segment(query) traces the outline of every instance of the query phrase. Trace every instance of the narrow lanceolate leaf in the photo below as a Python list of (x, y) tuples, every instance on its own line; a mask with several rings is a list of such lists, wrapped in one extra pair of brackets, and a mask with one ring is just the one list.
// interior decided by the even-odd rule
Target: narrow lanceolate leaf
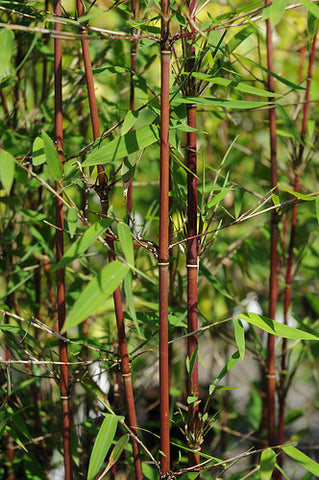
[(279, 187), (298, 199), (305, 201), (312, 201), (316, 200), (317, 197), (303, 194), (290, 189), (279, 183), (278, 184)]
[(96, 241), (99, 236), (103, 234), (112, 223), (112, 219), (100, 219), (84, 232), (84, 234), (74, 242), (72, 244), (70, 248), (65, 253), (63, 257), (57, 265), (56, 268), (61, 268), (67, 266), (68, 264), (82, 256), (91, 245)]
[(6, 190), (7, 194), (9, 194), (12, 186), (13, 185), (15, 169), (15, 162), (14, 158), (9, 152), (2, 150), (0, 152), (0, 180), (4, 189)]
[(316, 3), (312, 2), (309, 0), (300, 0), (300, 3), (313, 15), (317, 18), (319, 18), (319, 7)]
[(305, 454), (296, 448), (292, 446), (283, 446), (282, 449), (288, 456), (294, 460), (300, 465), (310, 472), (319, 479), (319, 464), (313, 460)]
[(89, 283), (84, 289), (76, 301), (67, 317), (65, 324), (62, 331), (64, 332), (71, 327), (79, 324), (95, 312), (98, 308), (102, 306), (106, 299), (112, 294), (129, 270), (129, 266), (118, 261), (114, 261), (105, 266)]
[(63, 174), (61, 162), (59, 156), (53, 143), (49, 136), (43, 130), (42, 134), (42, 138), (44, 146), (44, 150), (47, 164), (50, 174), (55, 181), (61, 180)]
[(184, 103), (189, 104), (187, 103), (195, 104), (204, 105), (208, 107), (220, 107), (225, 108), (231, 110), (236, 109), (240, 109), (242, 110), (247, 109), (260, 108), (270, 104), (270, 102), (263, 101), (253, 101), (235, 100), (219, 99), (212, 97), (179, 97), (172, 102), (174, 103), (178, 101), (180, 103)]
[(130, 229), (128, 225), (122, 222), (118, 224), (118, 234), (124, 255), (128, 263), (133, 266), (134, 264), (134, 252), (132, 238)]
[(94, 148), (82, 165), (85, 166), (93, 166), (93, 165), (110, 163), (117, 160), (120, 160), (129, 155), (137, 152), (156, 142), (159, 138), (158, 128), (152, 125), (131, 131), (99, 147)]
[(281, 117), (285, 124), (289, 132), (295, 139), (299, 144), (303, 143), (300, 136), (293, 123), (290, 116), (289, 117), (286, 111), (282, 106), (278, 104), (277, 107), (278, 112), (280, 113)]
[(107, 467), (103, 473), (103, 475), (107, 473), (113, 465), (117, 462), (126, 446), (129, 440), (130, 436), (127, 434), (121, 437), (117, 442), (112, 451), (110, 455), (109, 462)]
[(35, 166), (45, 163), (46, 159), (44, 148), (44, 143), (42, 138), (40, 137), (36, 137), (33, 143), (32, 160), (32, 164)]
[(248, 313), (239, 314), (239, 318), (251, 324), (260, 328), (268, 333), (276, 335), (285, 338), (289, 339), (302, 340), (319, 340), (319, 336), (285, 325), (255, 313), (250, 312)]
[(13, 54), (14, 48), (14, 33), (10, 30), (3, 27), (0, 31), (0, 81), (6, 77), (12, 72), (11, 59)]
[(242, 323), (237, 317), (233, 322), (234, 326), (235, 340), (237, 345), (241, 360), (243, 360), (245, 352), (245, 341), (244, 328)]
[(215, 195), (213, 197), (207, 205), (207, 208), (211, 208), (216, 205), (220, 203), (231, 189), (233, 187), (229, 187), (227, 188)]
[(237, 350), (228, 361), (214, 381), (209, 387), (209, 395), (212, 395), (216, 389), (218, 384), (227, 374), (234, 366), (237, 362), (240, 357), (239, 353)]
[(73, 207), (68, 210), (67, 222), (68, 220), (68, 229), (70, 233), (71, 238), (73, 238), (75, 232), (77, 227), (78, 217), (78, 209), (75, 207)]
[(318, 222), (319, 224), (319, 197), (317, 197), (316, 200), (316, 213)]
[(274, 467), (275, 466), (276, 456), (275, 452), (270, 448), (266, 448), (262, 453), (261, 455), (260, 464), (260, 480), (271, 480)]
[(110, 414), (106, 414), (94, 444), (89, 463), (88, 473), (87, 480), (93, 480), (95, 476), (99, 471), (108, 452), (110, 448), (116, 432), (118, 422), (117, 417)]

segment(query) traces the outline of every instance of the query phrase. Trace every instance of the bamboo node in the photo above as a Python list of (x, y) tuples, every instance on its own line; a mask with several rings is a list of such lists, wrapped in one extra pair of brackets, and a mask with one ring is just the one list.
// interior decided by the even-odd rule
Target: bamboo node
[(169, 264), (169, 262), (160, 262), (159, 261), (158, 266), (168, 266)]
[(69, 400), (70, 397), (68, 395), (64, 396), (61, 395), (60, 398), (62, 400)]
[(131, 377), (131, 374), (129, 373), (125, 373), (127, 374), (123, 374), (120, 376), (125, 377)]
[(198, 268), (198, 264), (188, 264), (187, 263), (186, 268)]
[(267, 374), (267, 378), (272, 379), (276, 379), (276, 377), (277, 379), (276, 374)]

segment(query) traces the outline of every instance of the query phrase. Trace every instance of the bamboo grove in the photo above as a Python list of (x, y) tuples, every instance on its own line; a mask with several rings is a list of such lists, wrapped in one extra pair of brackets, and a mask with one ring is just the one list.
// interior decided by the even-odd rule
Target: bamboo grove
[(295, 4), (280, 0), (248, 2), (172, 1), (70, 1), (0, 1), (0, 40), (1, 324), (1, 411), (0, 477), (8, 479), (196, 479), (310, 479), (319, 477), (316, 417), (318, 409), (319, 282), (318, 221), (319, 217), (318, 158), (319, 87), (317, 41), (319, 6), (308, 0)]

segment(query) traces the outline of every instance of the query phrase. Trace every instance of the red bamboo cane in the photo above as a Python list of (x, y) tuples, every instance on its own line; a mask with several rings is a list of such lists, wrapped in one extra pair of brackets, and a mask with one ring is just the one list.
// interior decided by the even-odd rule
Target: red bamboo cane
[[(68, 359), (67, 342), (59, 340), (59, 345), (60, 361), (66, 363), (61, 365), (60, 372), (60, 396), (62, 403), (63, 427), (63, 435), (65, 480), (72, 480), (72, 475), (71, 432), (71, 415), (69, 401), (69, 388)], [(54, 38), (54, 47), (55, 89), (55, 138), (59, 156), (63, 165), (63, 125), (62, 102), (62, 42), (60, 38)], [(65, 291), (65, 281), (64, 268), (57, 269), (57, 292), (58, 314), (58, 328), (60, 332), (65, 322), (66, 316)], [(63, 256), (64, 245), (63, 230), (64, 221), (63, 216), (63, 204), (60, 199), (56, 196), (56, 261), (59, 262)], [(61, 4), (60, 0), (55, 0), (55, 17), (61, 16)], [(61, 32), (61, 23), (55, 22), (55, 31)], [(55, 188), (59, 190), (61, 186), (58, 181)]]
[[(122, 375), (126, 397), (127, 411), (128, 415), (129, 425), (135, 436), (138, 436), (135, 404), (130, 369), (129, 358), (127, 348), (124, 320), (121, 296), (120, 288), (119, 287), (114, 291), (113, 296), (117, 326)], [(91, 119), (94, 140), (100, 137), (100, 131), (97, 106), (94, 90), (94, 86), (91, 62), (90, 58), (89, 47), (87, 39), (82, 38), (82, 47), (85, 70), (88, 93)], [(138, 444), (136, 438), (132, 437), (131, 440), (132, 445), (135, 470), (135, 476), (137, 480), (142, 480), (143, 476), (140, 456)], [(98, 165), (99, 181), (100, 186), (106, 185), (107, 179), (102, 165)], [(107, 238), (110, 249), (108, 256), (110, 262), (115, 261), (113, 239)], [(102, 214), (108, 215), (108, 202), (101, 201)], [(84, 14), (83, 6), (80, 0), (77, 0), (77, 5), (79, 16)]]
[(166, 475), (170, 469), (170, 444), (169, 421), (169, 359), (168, 336), (168, 300), (169, 266), (168, 236), (169, 230), (169, 95), (170, 61), (171, 53), (169, 39), (169, 4), (168, 0), (162, 0), (161, 7), (161, 121), (160, 148), (160, 213), (159, 236), (159, 311), (160, 333), (159, 345), (160, 391), (160, 429), (161, 435), (160, 444), (162, 453), (161, 458), (161, 474)]
[[(300, 187), (300, 170), (304, 149), (304, 143), (308, 117), (310, 90), (313, 73), (313, 67), (315, 58), (317, 34), (313, 38), (309, 61), (304, 105), (300, 138), (302, 142), (300, 145), (297, 159), (294, 167), (295, 173), (294, 191), (298, 194)], [(287, 324), (291, 300), (291, 286), (293, 278), (293, 267), (295, 240), (297, 225), (298, 204), (296, 203), (292, 206), (290, 237), (289, 241), (287, 265), (285, 283), (284, 308), (284, 323)], [(284, 429), (285, 411), (286, 391), (283, 391), (280, 396), (279, 401), (278, 428), (278, 444), (284, 444)], [(287, 340), (283, 338), (282, 345), (281, 374), (282, 385), (284, 385), (285, 372), (287, 369), (287, 356), (286, 354)], [(282, 451), (278, 458), (278, 463), (282, 468), (284, 457)], [(281, 472), (278, 476), (279, 480), (283, 478)]]
[[(267, 441), (268, 445), (274, 445), (275, 441), (275, 403), (276, 381), (275, 348), (275, 336), (269, 333), (267, 348), (267, 393), (266, 397), (267, 421)], [(278, 268), (278, 253), (277, 249), (278, 239), (278, 217), (276, 211), (274, 210), (271, 217), (270, 266), (270, 280), (269, 303), (269, 317), (274, 320), (276, 312), (278, 292), (277, 272)], [(269, 109), (270, 152), (271, 168), (271, 188), (277, 187), (277, 147), (276, 130), (275, 105)], [(274, 71), (273, 52), (272, 29), (271, 23), (269, 19), (266, 20), (267, 42), (267, 66), (269, 71)], [(268, 76), (268, 89), (271, 93), (275, 91), (274, 84), (274, 78), (270, 73)], [(265, 4), (268, 5), (271, 0), (266, 0)]]

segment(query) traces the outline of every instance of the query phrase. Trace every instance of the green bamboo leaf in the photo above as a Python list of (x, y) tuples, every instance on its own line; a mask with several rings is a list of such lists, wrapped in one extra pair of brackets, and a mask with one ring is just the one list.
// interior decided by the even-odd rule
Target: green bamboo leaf
[(9, 194), (14, 181), (15, 166), (15, 162), (14, 158), (9, 152), (2, 150), (0, 152), (0, 180), (5, 191)]
[(270, 448), (266, 448), (266, 449), (262, 451), (261, 455), (260, 464), (260, 480), (271, 480), (274, 467), (275, 466), (276, 456), (275, 452)]
[(248, 313), (239, 314), (239, 318), (251, 324), (260, 328), (268, 333), (276, 335), (285, 338), (289, 339), (310, 340), (319, 340), (319, 336), (312, 334), (302, 330), (291, 327), (257, 314), (256, 313), (248, 312)]
[(212, 107), (220, 107), (232, 110), (233, 109), (241, 109), (246, 110), (244, 109), (260, 108), (271, 104), (271, 102), (261, 101), (255, 101), (233, 100), (219, 99), (212, 97), (174, 97), (173, 104), (177, 102), (186, 104), (190, 103)]
[(44, 143), (42, 138), (40, 137), (36, 137), (33, 143), (32, 160), (32, 164), (35, 166), (45, 163), (46, 159), (44, 148)]
[(242, 322), (237, 318), (235, 318), (233, 322), (234, 326), (235, 340), (237, 345), (241, 360), (243, 360), (245, 352), (245, 341), (244, 328)]
[(122, 134), (125, 134), (131, 130), (131, 129), (134, 125), (138, 116), (138, 112), (130, 110), (129, 110), (126, 115), (123, 122), (122, 130)]
[(225, 377), (227, 374), (234, 366), (237, 362), (240, 357), (240, 355), (238, 351), (236, 351), (228, 361), (214, 381), (209, 387), (209, 395), (212, 395), (216, 389), (217, 386), (221, 379)]
[(285, 453), (299, 464), (318, 478), (319, 478), (319, 464), (313, 460), (305, 454), (296, 448), (288, 445), (289, 446), (283, 446), (281, 447), (284, 452)]
[(152, 125), (131, 131), (107, 143), (99, 148), (97, 147), (88, 155), (87, 159), (83, 162), (82, 166), (90, 166), (109, 163), (123, 158), (131, 154), (139, 151), (156, 142), (159, 138), (159, 132), (157, 127)]
[(126, 446), (129, 441), (130, 437), (127, 433), (121, 437), (117, 442), (112, 451), (110, 455), (109, 462), (108, 466), (105, 472), (105, 473), (117, 462)]
[(132, 238), (130, 229), (128, 225), (122, 222), (118, 224), (118, 234), (124, 255), (127, 261), (130, 265), (134, 266), (134, 252)]
[(213, 75), (203, 73), (199, 72), (194, 72), (193, 71), (192, 76), (200, 80), (206, 81), (210, 83), (227, 87), (231, 85), (232, 81), (232, 80), (221, 77), (217, 77)]
[(88, 471), (87, 480), (93, 480), (95, 476), (98, 472), (101, 467), (106, 456), (110, 448), (116, 432), (118, 421), (117, 417), (113, 415), (109, 414), (105, 414), (105, 417), (101, 426), (94, 444), (89, 463)]
[(133, 321), (138, 335), (141, 336), (141, 334), (139, 326), (134, 305), (133, 297), (132, 282), (132, 275), (130, 271), (129, 271), (124, 278), (123, 282), (125, 295), (129, 312), (131, 317)]
[(11, 60), (13, 54), (14, 48), (14, 33), (10, 30), (3, 27), (0, 31), (0, 81), (1, 81), (12, 73), (12, 69)]
[(248, 94), (261, 96), (264, 97), (281, 97), (282, 95), (262, 89), (254, 87), (248, 84), (241, 82), (239, 84), (235, 86), (235, 89)]
[(69, 328), (79, 324), (96, 311), (114, 291), (129, 270), (129, 266), (122, 263), (116, 260), (105, 266), (89, 283), (84, 289), (73, 306), (68, 316), (61, 332), (65, 332)]
[(252, 34), (256, 32), (257, 27), (252, 24), (242, 29), (232, 37), (227, 46), (227, 48), (229, 52), (233, 52), (242, 42)]
[(231, 189), (232, 189), (232, 187), (228, 187), (220, 192), (216, 195), (213, 196), (213, 197), (207, 205), (207, 207), (208, 209), (220, 203)]
[(75, 232), (77, 227), (78, 219), (78, 209), (75, 207), (73, 207), (68, 210), (67, 223), (68, 221), (68, 229), (70, 233), (71, 238), (73, 238)]
[[(196, 346), (196, 347), (192, 353), (190, 358), (189, 361), (186, 361), (187, 374), (192, 375), (195, 364), (198, 354), (198, 346)], [(189, 358), (188, 356), (187, 359)]]
[(248, 57), (246, 56), (238, 55), (241, 59), (242, 60), (247, 62), (259, 69), (260, 69), (270, 75), (277, 79), (278, 81), (291, 88), (294, 90), (305, 90), (305, 88), (295, 83), (294, 83), (287, 79), (269, 70), (265, 67), (258, 63), (252, 60)]
[(309, 12), (308, 14), (307, 25), (307, 29), (309, 40), (312, 41), (315, 35), (318, 30), (319, 26), (319, 18), (317, 17), (316, 17)]
[(289, 193), (293, 196), (301, 200), (306, 201), (313, 201), (317, 199), (318, 197), (302, 194), (286, 187), (280, 183), (278, 183), (278, 186), (282, 189)]
[(285, 110), (281, 105), (277, 104), (277, 109), (288, 130), (293, 136), (298, 143), (301, 144), (303, 143), (300, 136), (295, 127), (291, 119), (288, 115)]
[(263, 12), (264, 12), (263, 18), (265, 19), (269, 18), (270, 22), (274, 26), (280, 21), (285, 11), (287, 4), (287, 0), (273, 0), (271, 4), (265, 8)]
[(112, 223), (112, 219), (100, 219), (86, 230), (82, 236), (75, 241), (67, 251), (59, 262), (56, 267), (58, 269), (66, 266), (73, 261), (77, 259), (84, 254), (87, 249), (96, 241), (99, 236), (103, 234)]
[(53, 143), (49, 136), (43, 130), (42, 134), (42, 138), (44, 146), (44, 150), (47, 164), (50, 174), (55, 181), (61, 180), (63, 174), (61, 162), (59, 156)]
[(318, 3), (314, 3), (308, 0), (300, 0), (300, 2), (311, 14), (317, 18), (319, 18), (319, 6), (316, 4)]
[(318, 222), (319, 224), (319, 197), (317, 197), (316, 200), (316, 213)]

